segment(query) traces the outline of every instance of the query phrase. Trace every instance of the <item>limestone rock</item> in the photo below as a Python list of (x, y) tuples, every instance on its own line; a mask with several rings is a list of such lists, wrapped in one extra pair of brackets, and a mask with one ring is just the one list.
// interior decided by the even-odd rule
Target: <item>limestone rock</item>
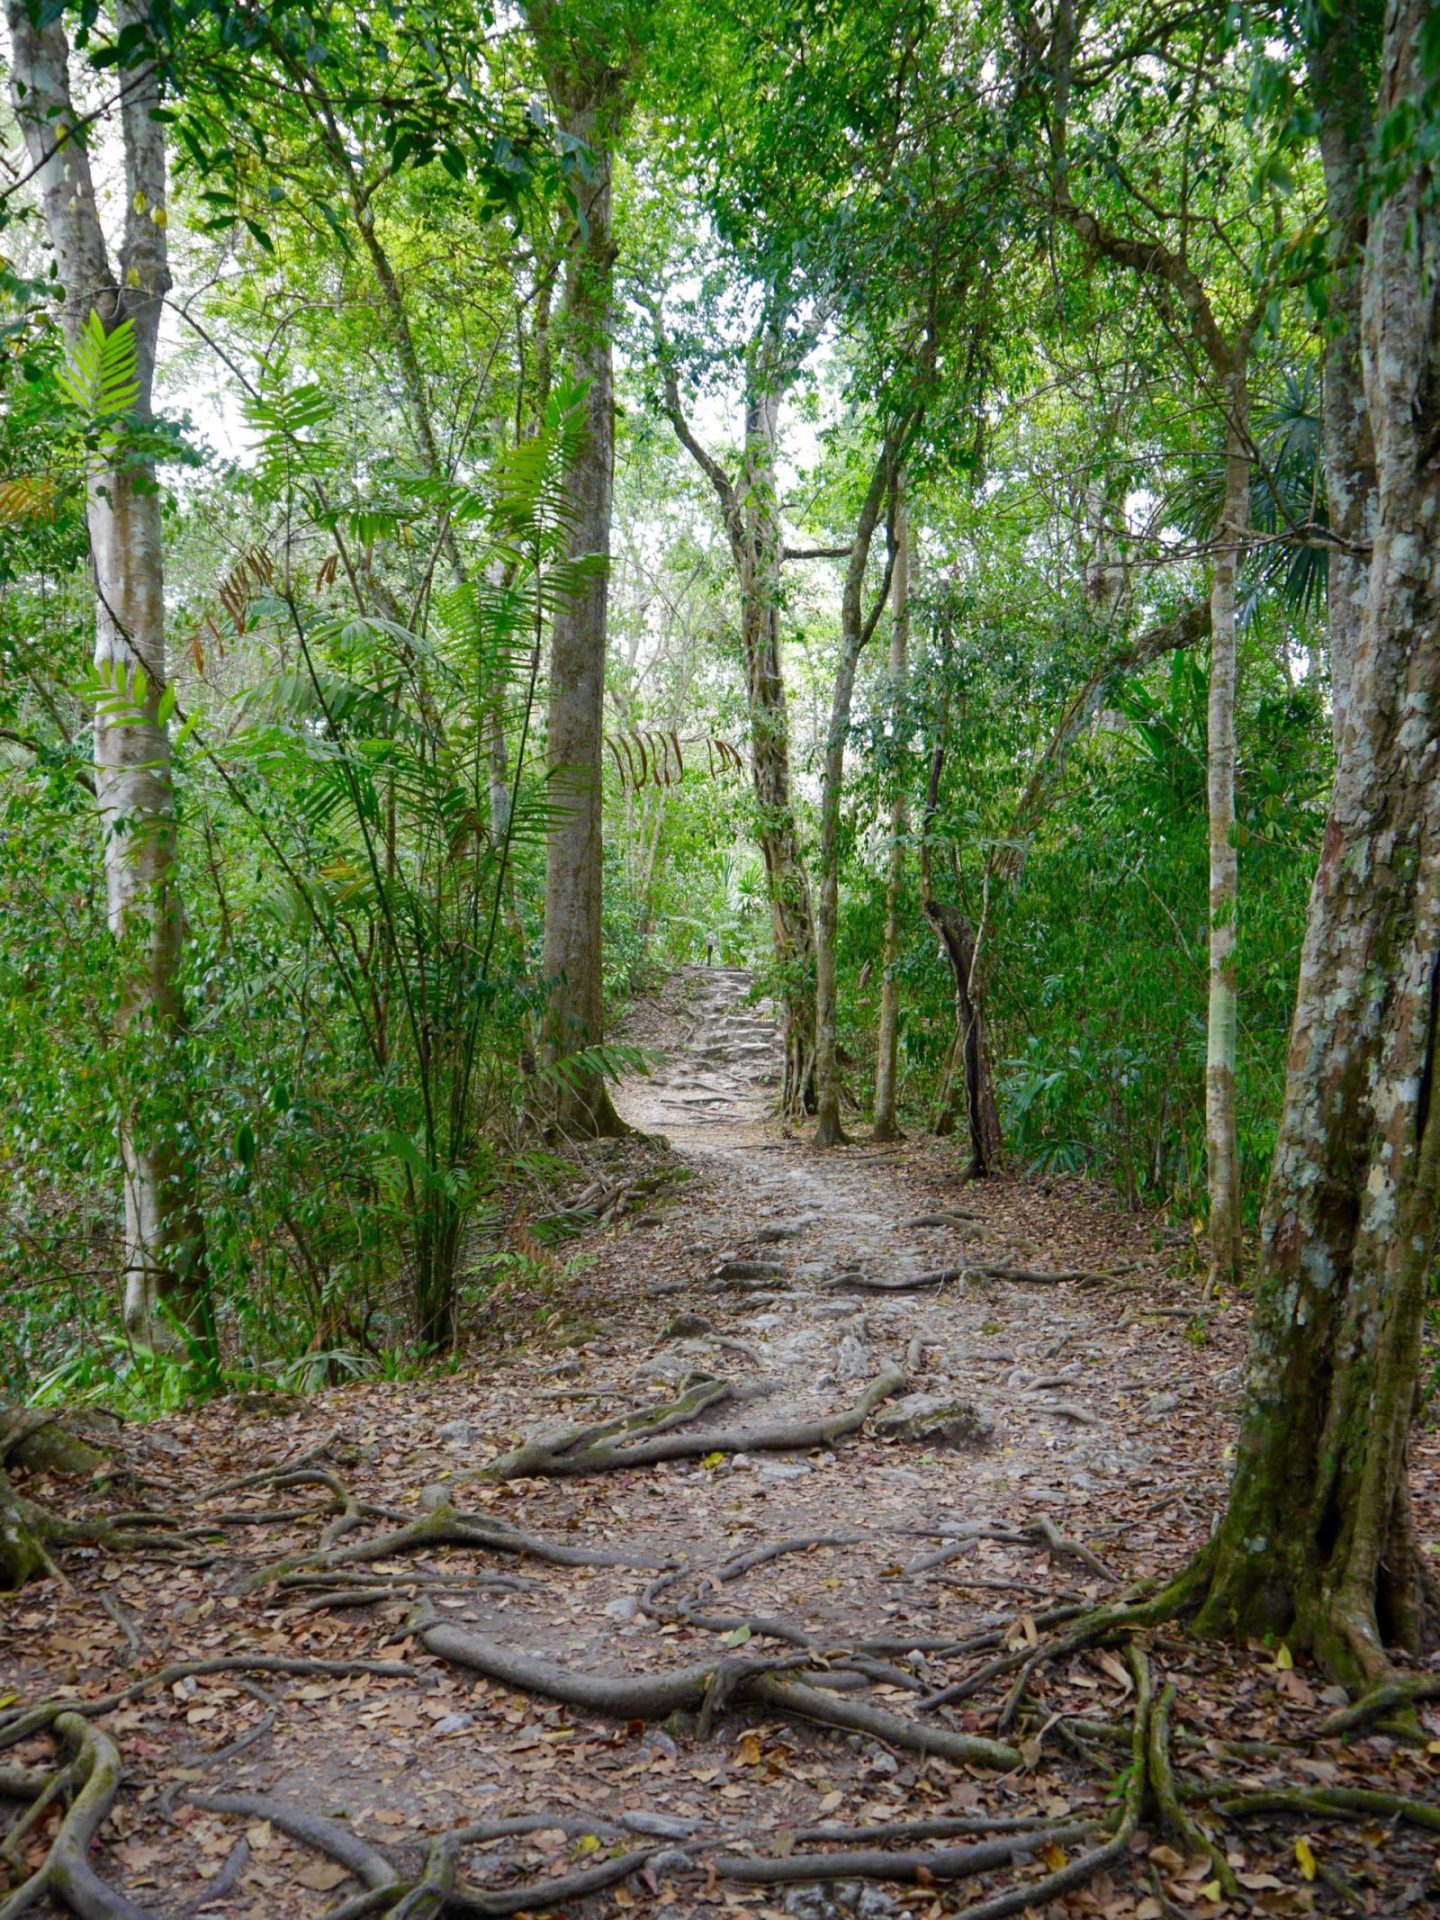
[(961, 1448), (987, 1445), (993, 1436), (995, 1420), (985, 1409), (961, 1398), (924, 1394), (912, 1394), (891, 1403), (878, 1413), (873, 1424), (875, 1433), (882, 1438), (898, 1439), (934, 1447)]
[(663, 1330), (665, 1338), (694, 1338), (713, 1331), (713, 1322), (703, 1315), (692, 1312), (682, 1312), (671, 1319)]

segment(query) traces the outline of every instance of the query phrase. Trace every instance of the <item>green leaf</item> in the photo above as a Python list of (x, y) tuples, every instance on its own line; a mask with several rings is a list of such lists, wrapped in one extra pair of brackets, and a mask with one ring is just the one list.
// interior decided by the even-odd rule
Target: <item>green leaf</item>
[(138, 350), (133, 319), (126, 319), (110, 332), (93, 308), (71, 349), (67, 365), (56, 370), (56, 380), (69, 402), (94, 422), (101, 423), (126, 414), (134, 407), (139, 395)]

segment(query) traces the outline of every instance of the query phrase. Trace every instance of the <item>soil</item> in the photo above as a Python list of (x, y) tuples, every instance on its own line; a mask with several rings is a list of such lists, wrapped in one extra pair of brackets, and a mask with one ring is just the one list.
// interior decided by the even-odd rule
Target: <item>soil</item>
[[(1244, 1302), (1203, 1302), (1189, 1242), (1080, 1179), (1010, 1177), (961, 1186), (949, 1142), (817, 1151), (770, 1119), (781, 1062), (776, 1028), (743, 973), (691, 968), (637, 1015), (626, 1037), (666, 1056), (618, 1097), (639, 1137), (585, 1154), (573, 1215), (586, 1229), (486, 1308), (453, 1372), (325, 1390), (298, 1402), (249, 1396), (126, 1430), (130, 1504), (166, 1509), (198, 1532), (162, 1557), (70, 1551), (65, 1573), (4, 1602), (0, 1687), (7, 1709), (59, 1695), (91, 1700), (175, 1663), (230, 1655), (405, 1663), (408, 1673), (231, 1671), (178, 1679), (96, 1718), (122, 1752), (126, 1781), (90, 1852), (95, 1871), (143, 1912), (303, 1919), (353, 1908), (364, 1887), (331, 1852), (286, 1834), (286, 1809), (330, 1817), (413, 1881), (432, 1838), (473, 1823), (544, 1814), (534, 1831), (464, 1844), (458, 1872), (485, 1899), (445, 1911), (533, 1911), (666, 1920), (724, 1910), (804, 1920), (950, 1915), (1053, 1876), (1094, 1840), (1047, 1838), (981, 1877), (903, 1883), (827, 1871), (809, 1884), (746, 1885), (733, 1862), (823, 1852), (810, 1829), (871, 1829), (899, 1821), (1113, 1820), (1125, 1746), (1065, 1736), (1073, 1717), (1129, 1728), (1134, 1672), (1111, 1648), (1086, 1649), (1036, 1669), (1012, 1767), (974, 1764), (811, 1723), (743, 1693), (657, 1721), (574, 1709), (428, 1651), (417, 1613), (584, 1674), (643, 1675), (706, 1662), (789, 1658), (823, 1681), (866, 1641), (870, 1704), (955, 1733), (994, 1738), (1012, 1673), (934, 1711), (916, 1702), (1044, 1635), (1047, 1609), (1100, 1601), (1185, 1564), (1219, 1511), (1243, 1376)], [(1139, 1920), (1297, 1912), (1440, 1913), (1435, 1832), (1381, 1816), (1345, 1823), (1317, 1811), (1211, 1823), (1237, 1880), (1229, 1890), (1150, 1819), (1085, 1885), (1025, 1911)], [(1420, 1746), (1372, 1732), (1328, 1740), (1315, 1731), (1341, 1699), (1281, 1648), (1203, 1646), (1165, 1629), (1144, 1638), (1157, 1680), (1175, 1681), (1184, 1766), (1214, 1787), (1373, 1787), (1437, 1805), (1440, 1721)], [(445, 1504), (615, 1564), (552, 1565), (527, 1554), (442, 1544), (340, 1569), (393, 1584), (337, 1610), (335, 1590), (281, 1584), (275, 1562), (316, 1549), (336, 1510), (326, 1484), (225, 1483), (308, 1457), (357, 1503), (338, 1542), (348, 1547)], [(536, 1432), (662, 1404), (705, 1376), (730, 1384), (731, 1397), (673, 1433), (708, 1437), (693, 1456), (610, 1472), (494, 1480), (485, 1470)], [(843, 1413), (891, 1365), (908, 1375), (854, 1434), (797, 1450), (710, 1444), (730, 1433)], [(1412, 1467), (1425, 1539), (1440, 1535), (1436, 1437), (1422, 1431)], [(557, 1902), (542, 1883), (605, 1865), (619, 1852), (636, 1857), (609, 1888)], [(18, 1850), (29, 1869), (43, 1862), (60, 1813), (51, 1809)], [(272, 1808), (220, 1812), (195, 1803), (206, 1794), (265, 1796)], [(53, 1765), (55, 1744), (39, 1733), (2, 1760)], [(1219, 1739), (1280, 1742), (1281, 1756), (1221, 1751)], [(31, 1484), (75, 1509), (75, 1488)]]

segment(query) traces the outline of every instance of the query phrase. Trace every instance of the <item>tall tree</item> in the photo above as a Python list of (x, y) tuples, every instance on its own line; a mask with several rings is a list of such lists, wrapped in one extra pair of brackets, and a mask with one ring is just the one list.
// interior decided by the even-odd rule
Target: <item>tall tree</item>
[[(847, 558), (842, 592), (840, 645), (822, 766), (818, 858), (818, 909), (816, 927), (816, 1018), (817, 1146), (842, 1144), (838, 1058), (838, 995), (836, 945), (839, 906), (840, 828), (845, 752), (850, 725), (856, 672), (860, 657), (873, 635), (889, 594), (896, 555), (894, 509), (905, 440), (913, 425), (913, 415), (892, 423), (873, 465)], [(877, 528), (888, 509), (886, 578), (867, 610), (865, 603), (866, 574)]]
[(205, 1242), (186, 1141), (180, 970), (184, 920), (177, 868), (177, 814), (169, 740), (161, 498), (147, 446), (162, 305), (169, 288), (166, 151), (157, 68), (147, 49), (147, 9), (119, 0), (113, 16), (118, 45), (129, 55), (119, 68), (119, 129), (124, 165), (124, 224), (113, 254), (104, 230), (88, 150), (89, 119), (75, 109), (69, 39), (54, 9), (36, 14), (24, 0), (7, 0), (12, 95), (64, 294), (64, 324), (81, 394), (103, 420), (87, 475), (87, 516), (95, 596), (95, 783), (111, 931), (119, 949), (119, 1031), (145, 1049), (147, 1087), (122, 1096), (119, 1127), (124, 1183), (125, 1324), (133, 1339), (152, 1347), (168, 1341), (166, 1310), (194, 1320), (205, 1299)]
[(1374, 116), (1388, 160), (1370, 216), (1358, 278), (1364, 400), (1375, 463), (1374, 537), (1327, 832), (1311, 899), (1289, 1055), (1284, 1108), (1265, 1208), (1245, 1414), (1226, 1516), (1188, 1579), (1203, 1625), (1228, 1632), (1278, 1632), (1314, 1653), (1347, 1685), (1371, 1683), (1385, 1670), (1387, 1642), (1415, 1651), (1435, 1619), (1435, 1588), (1416, 1539), (1407, 1468), (1427, 1281), (1434, 1269), (1440, 1178), (1440, 1115), (1432, 1096), (1440, 987), (1440, 583), (1433, 532), (1440, 515), (1440, 212), (1419, 129), (1435, 126), (1437, 86), (1427, 0), (1390, 0)]
[[(1211, 1285), (1236, 1280), (1242, 1267), (1241, 1194), (1236, 1112), (1238, 867), (1235, 804), (1236, 582), (1248, 535), (1252, 452), (1251, 351), (1289, 264), (1267, 244), (1251, 285), (1225, 312), (1232, 246), (1254, 240), (1250, 205), (1228, 206), (1223, 188), (1236, 172), (1219, 103), (1229, 54), (1219, 18), (1201, 17), (1192, 44), (1180, 50), (1178, 28), (1166, 34), (1156, 94), (1180, 144), (1172, 182), (1148, 180), (1157, 162), (1135, 150), (1110, 158), (1110, 137), (1092, 115), (1078, 127), (1082, 103), (1103, 97), (1114, 72), (1123, 71), (1126, 94), (1135, 94), (1135, 61), (1117, 63), (1082, 39), (1087, 27), (1099, 33), (1104, 23), (1070, 0), (1060, 0), (1048, 36), (1032, 15), (1028, 26), (1033, 43), (1043, 46), (1045, 121), (1050, 191), (1055, 214), (1095, 256), (1137, 275), (1155, 295), (1168, 322), (1196, 353), (1200, 383), (1223, 433), (1223, 493), (1211, 546), (1207, 788), (1210, 904), (1206, 1090), (1206, 1130)], [(1221, 253), (1207, 276), (1205, 249), (1216, 234), (1225, 236)], [(1114, 212), (1098, 201), (1101, 190), (1119, 196)], [(1143, 115), (1131, 115), (1137, 142)]]
[(785, 288), (771, 288), (744, 354), (743, 439), (737, 473), (733, 477), (699, 438), (683, 404), (678, 375), (658, 310), (653, 309), (665, 412), (679, 438), (715, 491), (735, 568), (740, 604), (740, 636), (745, 669), (756, 829), (764, 861), (776, 966), (785, 1016), (785, 1063), (781, 1105), (786, 1114), (798, 1115), (813, 1106), (816, 1053), (815, 922), (791, 787), (789, 728), (781, 647), (781, 569), (785, 553), (777, 473), (781, 410), (818, 332), (819, 318), (792, 334), (793, 295)]
[(890, 773), (895, 786), (891, 803), (882, 963), (881, 1002), (877, 1034), (877, 1057), (872, 1138), (883, 1143), (899, 1139), (898, 1084), (900, 993), (897, 971), (901, 948), (901, 909), (908, 824), (907, 780), (908, 748), (909, 647), (911, 631), (911, 601), (915, 561), (913, 523), (904, 474), (900, 476), (894, 515), (895, 539), (888, 677), (892, 749), (897, 762)]
[[(556, 611), (551, 642), (546, 736), (553, 814), (548, 840), (542, 968), (549, 996), (545, 1018), (545, 1054), (550, 1063), (603, 1042), (602, 841), (602, 759), (609, 567), (614, 478), (614, 376), (615, 244), (612, 231), (614, 144), (629, 112), (644, 9), (627, 3), (591, 14), (554, 0), (531, 0), (527, 13), (550, 94), (565, 132), (582, 158), (576, 175), (577, 211), (565, 268), (564, 298), (558, 328), (569, 377), (584, 386), (588, 434), (566, 482), (573, 516), (572, 556), (597, 562), (568, 604)], [(614, 1134), (624, 1130), (599, 1070), (569, 1071), (555, 1082), (555, 1120), (570, 1135)]]

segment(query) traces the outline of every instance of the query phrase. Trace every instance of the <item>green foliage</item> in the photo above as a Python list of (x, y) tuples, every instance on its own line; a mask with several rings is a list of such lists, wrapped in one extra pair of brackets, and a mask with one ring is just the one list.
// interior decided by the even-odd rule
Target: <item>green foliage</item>
[(114, 422), (130, 412), (139, 396), (138, 349), (133, 318), (123, 320), (112, 330), (107, 331), (97, 311), (92, 309), (71, 351), (68, 365), (56, 371), (57, 384), (67, 399), (92, 425), (113, 436)]
[[(1119, 667), (1135, 637), (1205, 596), (1226, 436), (1176, 294), (1111, 268), (1048, 214), (1054, 107), (1038, 19), (885, 0), (876, 6), (578, 0), (513, 33), (487, 5), (243, 9), (206, 0), (155, 10), (111, 39), (94, 8), (73, 15), (75, 44), (99, 75), (156, 61), (183, 219), (172, 232), (181, 343), (162, 334), (161, 388), (214, 402), (223, 455), (204, 462), (165, 418), (141, 417), (135, 323), (90, 317), (66, 359), (48, 263), (0, 266), (0, 1257), (7, 1278), (0, 1369), (7, 1391), (114, 1398), (133, 1411), (252, 1382), (311, 1387), (433, 1362), (505, 1285), (560, 1322), (566, 1275), (505, 1243), (509, 1186), (561, 1178), (536, 1149), (537, 1109), (553, 1087), (644, 1070), (643, 1052), (611, 1043), (536, 1069), (545, 842), (559, 793), (544, 769), (545, 651), (553, 616), (608, 563), (571, 552), (584, 396), (555, 375), (578, 344), (564, 274), (597, 158), (543, 104), (589, 78), (635, 102), (616, 171), (621, 395), (605, 691), (603, 939), (611, 1012), (711, 950), (782, 1000), (811, 987), (809, 960), (780, 977), (746, 753), (753, 718), (738, 628), (734, 533), (662, 406), (665, 365), (748, 513), (741, 440), (746, 369), (777, 381), (782, 539), (842, 557), (784, 562), (776, 601), (795, 818), (815, 886), (815, 808), (837, 650), (842, 559), (884, 420), (924, 398), (907, 470), (919, 576), (907, 693), (889, 684), (884, 620), (859, 668), (839, 837), (841, 1034), (850, 1094), (868, 1104), (894, 800), (908, 805), (899, 956), (901, 1092), (908, 1131), (933, 1124), (954, 1032), (952, 979), (923, 915), (920, 872), (983, 933), (981, 970), (1007, 1135), (1023, 1165), (1103, 1178), (1135, 1205), (1203, 1208), (1206, 666), (1202, 649)], [(1071, 189), (1116, 230), (1177, 245), (1227, 328), (1251, 317), (1252, 546), (1244, 565), (1239, 789), (1241, 1170), (1253, 1214), (1273, 1142), (1300, 933), (1329, 776), (1319, 375), (1342, 236), (1326, 234), (1305, 52), (1340, 14), (1181, 16), (1141, 50), (1132, 8), (1085, 9), (1065, 157)], [(178, 1039), (118, 1018), (125, 954), (108, 927), (88, 729), (138, 723), (153, 696), (172, 739), (185, 942)], [(120, 1113), (195, 1167), (220, 1347), (143, 1353), (116, 1326)], [(93, 668), (85, 492), (103, 463), (164, 492), (169, 671), (162, 691), (132, 662)], [(1434, 144), (1430, 97), (1379, 130), (1374, 191)], [(628, 739), (674, 739), (639, 779)]]

